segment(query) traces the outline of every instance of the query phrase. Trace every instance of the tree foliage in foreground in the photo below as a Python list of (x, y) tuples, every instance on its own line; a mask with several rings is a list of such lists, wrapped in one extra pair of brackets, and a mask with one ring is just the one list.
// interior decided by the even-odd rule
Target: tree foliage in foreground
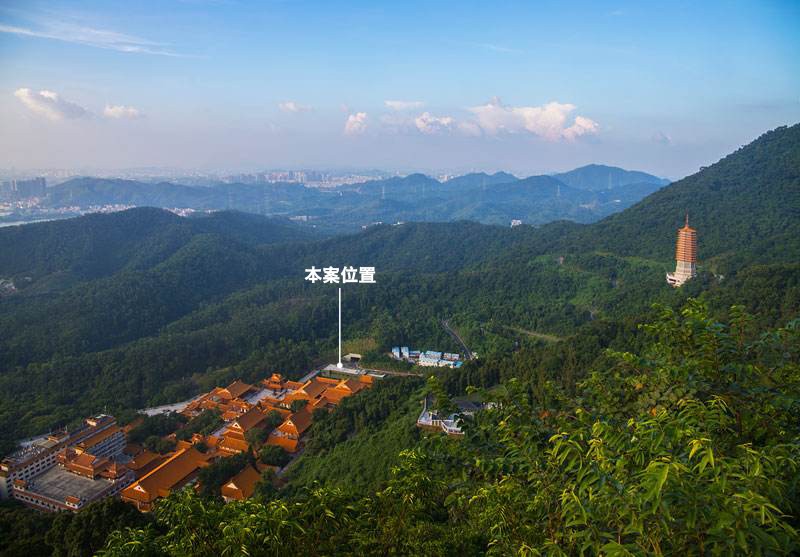
[(291, 499), (254, 500), (224, 505), (183, 492), (164, 500), (155, 510), (155, 524), (144, 529), (126, 528), (111, 535), (104, 555), (276, 555), (288, 550), (305, 555), (355, 554), (372, 555), (557, 555), (790, 554), (800, 550), (800, 537), (797, 532), (799, 443), (796, 419), (800, 397), (800, 321), (780, 329), (756, 335), (745, 312), (733, 307), (729, 324), (714, 321), (700, 303), (690, 303), (679, 313), (664, 309), (658, 319), (644, 328), (651, 341), (639, 353), (609, 352), (607, 365), (588, 374), (570, 397), (552, 381), (540, 386), (538, 396), (529, 383), (512, 380), (490, 394), (496, 404), (466, 423), (467, 435), (461, 442), (432, 435), (413, 450), (403, 452), (388, 484), (366, 497), (331, 488), (311, 488)]

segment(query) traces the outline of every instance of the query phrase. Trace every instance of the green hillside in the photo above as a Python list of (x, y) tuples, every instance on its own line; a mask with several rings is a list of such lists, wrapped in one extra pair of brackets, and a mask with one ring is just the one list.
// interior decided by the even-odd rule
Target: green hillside
[[(313, 265), (375, 265), (379, 272), (379, 285), (349, 288), (351, 318), (346, 320), (350, 335), (382, 334), (381, 342), (448, 342), (437, 321), (448, 316), (479, 351), (507, 350), (511, 329), (565, 335), (594, 320), (641, 315), (654, 300), (677, 305), (689, 295), (726, 288), (728, 283), (704, 277), (677, 292), (663, 283), (684, 198), (694, 198), (693, 220), (701, 239), (701, 255), (736, 253), (745, 261), (761, 262), (766, 253), (749, 256), (739, 249), (745, 237), (733, 233), (740, 220), (721, 218), (713, 201), (719, 192), (707, 186), (727, 175), (725, 203), (737, 207), (751, 204), (749, 225), (764, 242), (777, 242), (793, 231), (792, 204), (774, 201), (796, 192), (791, 137), (799, 134), (796, 127), (776, 130), (698, 174), (671, 185), (619, 215), (590, 226), (552, 224), (541, 229), (492, 227), (471, 223), (376, 226), (360, 234), (308, 242), (306, 231), (288, 223), (233, 212), (186, 219), (158, 210), (142, 209), (2, 230), (0, 236), (11, 248), (0, 257), (1, 274), (22, 281), (19, 292), (0, 300), (0, 349), (3, 355), (1, 380), (7, 388), (8, 443), (22, 426), (26, 433), (78, 416), (87, 408), (72, 399), (91, 387), (96, 403), (139, 407), (156, 400), (192, 394), (198, 387), (193, 377), (209, 368), (245, 364), (249, 374), (261, 373), (256, 363), (266, 361), (261, 345), (274, 355), (281, 340), (290, 338), (302, 348), (297, 364), (301, 368), (332, 344), (330, 290), (302, 284), (303, 269)], [(774, 158), (783, 175), (770, 167), (767, 179), (753, 177), (761, 158)], [(181, 361), (181, 347), (202, 338), (204, 349)], [(53, 371), (66, 380), (66, 390), (54, 391)], [(754, 202), (747, 184), (767, 184)], [(705, 224), (719, 221), (729, 229), (715, 235)], [(289, 324), (305, 311), (311, 311), (312, 319)], [(789, 315), (794, 304), (791, 297), (778, 317)], [(507, 187), (548, 187), (519, 181)], [(663, 214), (672, 216), (656, 226), (649, 224)], [(773, 254), (791, 262), (791, 250)], [(292, 300), (292, 311), (287, 313), (282, 300)], [(153, 369), (142, 369), (136, 361), (147, 361)], [(109, 379), (129, 374), (119, 385)], [(14, 411), (24, 404), (25, 415)]]
[(164, 210), (149, 208), (141, 208), (109, 214), (90, 214), (79, 218), (46, 222), (22, 226), (0, 228), (0, 243), (5, 247), (0, 253), (0, 277), (16, 279), (20, 289), (47, 278), (53, 278), (51, 282), (94, 279), (110, 275), (124, 269), (148, 269), (166, 260), (198, 234), (210, 234), (252, 245), (308, 240), (318, 236), (312, 231), (281, 219), (272, 219), (245, 213), (221, 212), (187, 218), (182, 218)]
[[(557, 222), (541, 227), (496, 227), (467, 222), (375, 226), (355, 235), (310, 239), (290, 223), (234, 213), (187, 220), (149, 209), (22, 227), (0, 237), (20, 243), (0, 258), (0, 275), (28, 282), (0, 300), (0, 453), (11, 449), (15, 440), (102, 410), (123, 414), (144, 406), (180, 400), (236, 377), (254, 381), (276, 370), (296, 378), (336, 350), (335, 288), (303, 282), (306, 266), (375, 265), (378, 284), (345, 287), (344, 338), (368, 340), (373, 361), (394, 344), (456, 350), (440, 321), (447, 318), (480, 358), (458, 370), (438, 370), (432, 389), (457, 397), (475, 389), (498, 405), (475, 416), (462, 443), (418, 432), (412, 423), (425, 389), (418, 380), (396, 379), (350, 400), (311, 427), (307, 450), (286, 472), (287, 487), (264, 500), (226, 507), (185, 494), (172, 497), (144, 531), (125, 531), (112, 538), (112, 555), (140, 545), (159, 554), (194, 553), (190, 540), (210, 524), (205, 554), (217, 554), (234, 542), (254, 553), (288, 547), (305, 555), (337, 552), (460, 555), (566, 552), (633, 554), (654, 552), (685, 554), (701, 533), (709, 553), (787, 554), (799, 549), (797, 483), (798, 324), (800, 293), (797, 247), (800, 126), (775, 130), (697, 174), (663, 188), (627, 210), (592, 225)], [(689, 203), (690, 219), (700, 235), (701, 273), (679, 290), (665, 284), (677, 228)], [(284, 518), (286, 529), (272, 545), (247, 537)], [(518, 189), (559, 187), (548, 179), (494, 185), (516, 196)], [(185, 527), (169, 538), (178, 517)]]
[(800, 257), (800, 124), (770, 131), (716, 163), (649, 196), (629, 209), (588, 227), (577, 227), (569, 234), (555, 229), (538, 249), (549, 251), (574, 251), (601, 250), (621, 255), (633, 255), (667, 261), (673, 257), (675, 230), (683, 224), (684, 214), (688, 212), (691, 225), (699, 231), (701, 261), (710, 262), (716, 260), (736, 265), (747, 262), (797, 261)]
[(609, 190), (632, 184), (655, 184), (660, 186), (667, 185), (670, 181), (639, 171), (631, 171), (603, 165), (591, 164), (563, 173), (555, 174), (554, 178), (569, 186), (580, 189), (595, 190)]

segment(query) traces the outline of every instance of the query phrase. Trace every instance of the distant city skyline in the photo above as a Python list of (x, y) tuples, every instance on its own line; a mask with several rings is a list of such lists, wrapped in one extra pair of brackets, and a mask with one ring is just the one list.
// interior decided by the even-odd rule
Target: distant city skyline
[(771, 128), (800, 121), (800, 3), (790, 1), (674, 2), (659, 5), (636, 2), (406, 2), (402, 3), (204, 0), (70, 3), (10, 0), (0, 7), (0, 168), (90, 168), (108, 171), (152, 167), (205, 171), (250, 172), (269, 169), (336, 169), (439, 172), (506, 171), (522, 176), (563, 171), (591, 163), (613, 165), (677, 179), (710, 164)]

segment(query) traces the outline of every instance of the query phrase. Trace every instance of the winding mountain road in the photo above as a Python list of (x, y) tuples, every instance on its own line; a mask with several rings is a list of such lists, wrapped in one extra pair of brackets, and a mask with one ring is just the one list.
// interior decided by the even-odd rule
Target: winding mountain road
[(474, 355), (469, 349), (466, 344), (460, 336), (451, 328), (449, 324), (449, 320), (444, 319), (440, 322), (444, 328), (453, 338), (457, 343), (461, 345), (465, 358), (465, 360), (469, 361), (474, 359)]

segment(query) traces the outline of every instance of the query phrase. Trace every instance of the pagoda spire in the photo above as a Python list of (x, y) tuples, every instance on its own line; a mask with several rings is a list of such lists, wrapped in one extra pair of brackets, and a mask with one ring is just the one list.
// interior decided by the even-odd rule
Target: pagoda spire
[(670, 285), (678, 287), (696, 275), (697, 249), (697, 232), (689, 226), (688, 215), (688, 208), (685, 213), (685, 226), (678, 230), (676, 249), (676, 269), (675, 273), (667, 273), (667, 281)]

